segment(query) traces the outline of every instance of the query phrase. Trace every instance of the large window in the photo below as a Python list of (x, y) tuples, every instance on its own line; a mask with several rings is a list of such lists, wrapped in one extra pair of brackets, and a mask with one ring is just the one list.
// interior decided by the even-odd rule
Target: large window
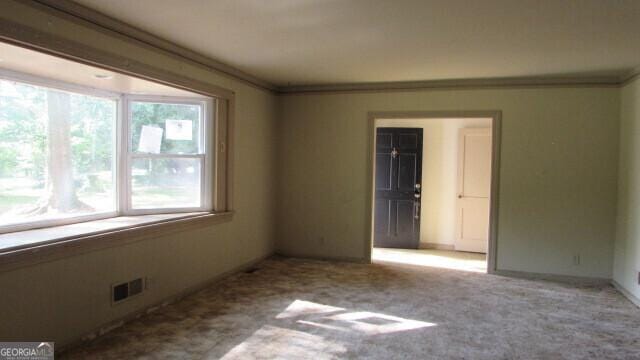
[(207, 146), (206, 125), (203, 120), (208, 107), (202, 102), (177, 101), (173, 99), (162, 99), (130, 97), (127, 102), (129, 109), (128, 139), (129, 143), (128, 162), (130, 193), (128, 200), (129, 209), (136, 212), (142, 209), (157, 209), (162, 212), (171, 209), (197, 209), (210, 206), (208, 190), (205, 185), (209, 177), (206, 170), (211, 167), (207, 160)]
[(0, 232), (5, 232), (122, 215), (155, 213), (207, 211), (212, 209), (213, 100), (197, 98), (136, 96), (88, 89), (41, 79), (24, 81), (20, 75), (10, 78), (0, 78)]

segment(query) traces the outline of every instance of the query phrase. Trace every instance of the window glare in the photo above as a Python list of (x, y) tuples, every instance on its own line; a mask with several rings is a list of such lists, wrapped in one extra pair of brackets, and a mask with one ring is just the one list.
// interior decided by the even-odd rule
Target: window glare
[(4, 80), (0, 80), (0, 169), (0, 226), (18, 223), (63, 218), (111, 211), (115, 211), (115, 193), (114, 168), (115, 152), (114, 135), (117, 112), (117, 105), (115, 100), (61, 91)]
[(135, 159), (132, 165), (132, 207), (138, 209), (153, 208), (166, 208), (197, 207), (201, 206), (200, 194), (201, 165), (199, 158), (170, 158), (168, 159)]

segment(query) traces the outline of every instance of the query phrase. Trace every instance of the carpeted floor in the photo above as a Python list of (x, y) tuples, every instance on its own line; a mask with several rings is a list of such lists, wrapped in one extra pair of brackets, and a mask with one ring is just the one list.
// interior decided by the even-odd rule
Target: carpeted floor
[(371, 265), (278, 258), (272, 258), (260, 264), (258, 271), (235, 275), (209, 288), (130, 323), (59, 357), (67, 359), (219, 359), (331, 359), (336, 358), (403, 359), (640, 359), (640, 311), (611, 287), (575, 286), (549, 282), (507, 278), (470, 271), (382, 262)]

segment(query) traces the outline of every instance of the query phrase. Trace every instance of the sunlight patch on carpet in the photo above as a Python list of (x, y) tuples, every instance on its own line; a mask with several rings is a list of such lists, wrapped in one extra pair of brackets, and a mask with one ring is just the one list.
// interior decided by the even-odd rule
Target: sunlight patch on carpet
[(290, 304), (282, 312), (275, 316), (273, 324), (264, 324), (243, 342), (237, 345), (224, 355), (221, 359), (278, 358), (330, 359), (343, 356), (349, 348), (365, 337), (415, 330), (436, 326), (432, 323), (367, 311), (351, 311), (343, 308), (297, 299)]

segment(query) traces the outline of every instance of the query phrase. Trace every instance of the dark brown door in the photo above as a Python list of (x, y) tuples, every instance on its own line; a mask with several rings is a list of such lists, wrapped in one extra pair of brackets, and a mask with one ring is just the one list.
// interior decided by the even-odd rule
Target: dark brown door
[(374, 228), (374, 247), (381, 247), (417, 249), (419, 244), (420, 224), (420, 204), (423, 130), (415, 128), (378, 128), (376, 132), (376, 156)]

